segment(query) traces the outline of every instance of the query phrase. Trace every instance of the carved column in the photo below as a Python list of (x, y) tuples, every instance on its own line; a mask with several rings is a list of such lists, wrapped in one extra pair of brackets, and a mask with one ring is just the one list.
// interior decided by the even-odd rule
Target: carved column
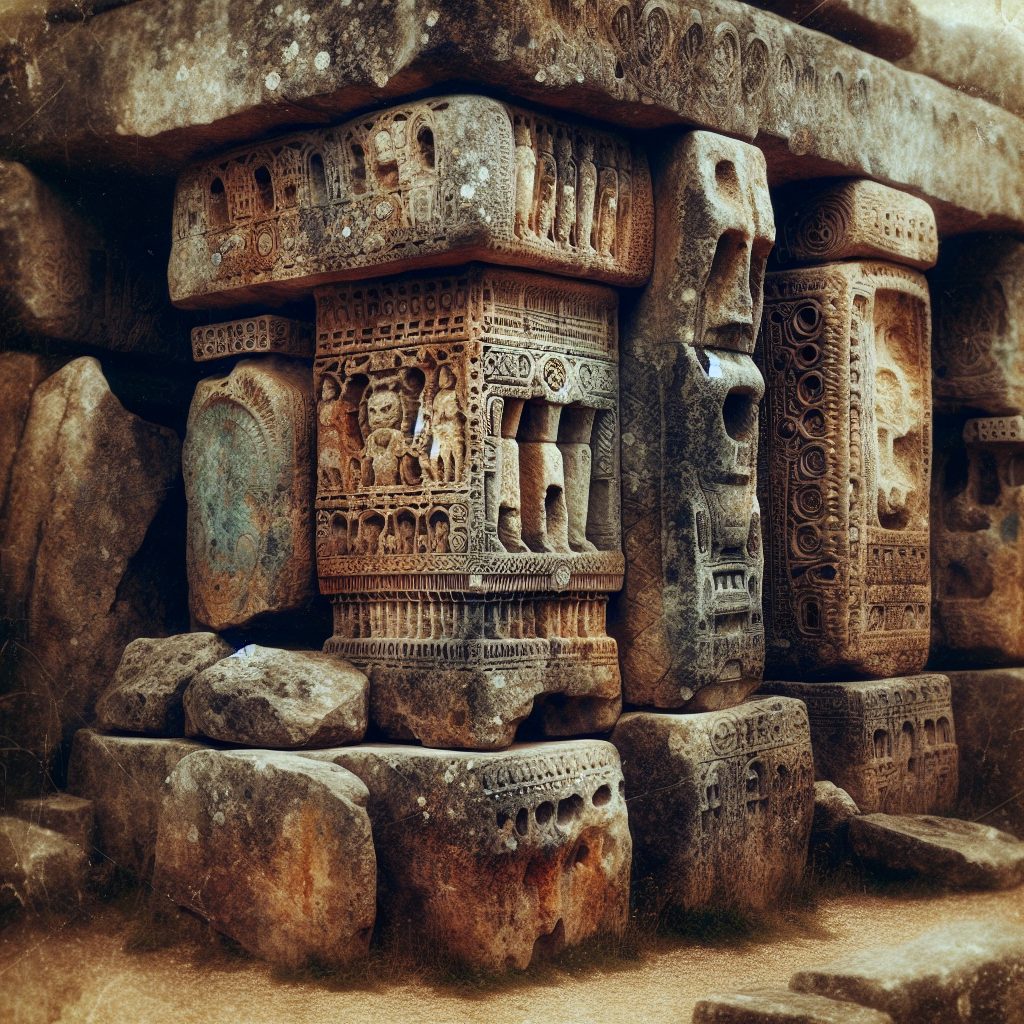
[(665, 708), (715, 709), (735, 704), (758, 686), (763, 667), (761, 530), (755, 486), (758, 410), (764, 383), (751, 357), (760, 313), (764, 265), (775, 235), (762, 153), (751, 146), (703, 131), (681, 137), (665, 154), (657, 190), (657, 245), (654, 275), (635, 310), (623, 338), (623, 524), (627, 569), (618, 636), (622, 652), (624, 696), (628, 703)]
[(934, 218), (926, 203), (873, 182), (852, 180), (793, 195), (793, 213), (780, 217), (779, 262), (808, 265), (767, 274), (759, 356), (767, 384), (759, 479), (761, 501), (770, 529), (766, 538), (770, 588), (765, 607), (769, 664), (777, 671), (817, 675), (848, 673), (869, 676), (893, 676), (919, 671), (927, 661), (930, 601), (928, 492), (931, 456), (930, 308), (927, 284), (918, 269), (934, 264), (937, 249)]

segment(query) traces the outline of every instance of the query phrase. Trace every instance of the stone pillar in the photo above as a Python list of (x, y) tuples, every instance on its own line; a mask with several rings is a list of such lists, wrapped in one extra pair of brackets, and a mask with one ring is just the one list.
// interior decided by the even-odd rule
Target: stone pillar
[(605, 633), (606, 596), (622, 584), (616, 472), (618, 375), (617, 295), (605, 287), (475, 264), (456, 272), (318, 288), (316, 390), (318, 402), (317, 558), (321, 589), (334, 600), (334, 635), (325, 647), (365, 669), (371, 678), (371, 715), (387, 735), (439, 746), (490, 748), (507, 745), (538, 699), (541, 729), (548, 735), (570, 735), (611, 729), (621, 705), (616, 645)]
[(838, 673), (881, 676), (918, 672), (927, 660), (930, 598), (928, 492), (931, 456), (930, 312), (927, 283), (915, 268), (934, 264), (936, 249), (934, 218), (926, 203), (873, 182), (851, 181), (799, 193), (793, 214), (780, 217), (779, 262), (811, 264), (767, 274), (759, 359), (768, 381), (759, 477), (761, 500), (770, 529), (766, 539), (770, 590), (765, 605), (768, 660), (775, 670), (822, 676)]
[(669, 147), (657, 177), (657, 246), (654, 274), (624, 331), (622, 368), (623, 444), (623, 525), (627, 570), (618, 633), (622, 654), (624, 696), (628, 703), (664, 708), (711, 709), (733, 705), (756, 688), (762, 676), (764, 648), (761, 615), (762, 562), (760, 516), (755, 489), (758, 411), (764, 382), (751, 357), (761, 310), (762, 279), (775, 232), (762, 153), (749, 145), (705, 132), (692, 132)]

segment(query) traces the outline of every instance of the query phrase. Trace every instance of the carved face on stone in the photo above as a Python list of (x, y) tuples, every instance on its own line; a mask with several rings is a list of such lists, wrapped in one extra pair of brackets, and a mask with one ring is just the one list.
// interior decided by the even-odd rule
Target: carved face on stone
[(384, 429), (398, 429), (401, 423), (402, 414), (401, 401), (397, 393), (389, 389), (377, 389), (372, 392), (367, 402), (367, 421), (371, 430)]

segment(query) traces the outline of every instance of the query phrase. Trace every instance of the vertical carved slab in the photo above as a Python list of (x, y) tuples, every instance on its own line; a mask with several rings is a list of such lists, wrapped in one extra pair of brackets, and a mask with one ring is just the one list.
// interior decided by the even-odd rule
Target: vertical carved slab
[(197, 362), (213, 361), (234, 356), (248, 356), (262, 354), (271, 354), (301, 358), (312, 358), (314, 351), (313, 329), (309, 324), (273, 315), (262, 315), (193, 328), (191, 335), (193, 360)]
[(181, 306), (208, 307), (289, 294), (304, 295), (315, 284), (482, 259), (626, 285), (640, 285), (649, 275), (653, 240), (650, 176), (645, 158), (621, 136), (555, 120), (480, 96), (445, 96), (375, 112), (337, 126), (274, 139), (197, 165), (184, 172), (177, 185), (169, 279), (172, 299)]
[(816, 682), (812, 683), (766, 682), (764, 691), (804, 701), (809, 716), (817, 778), (834, 782), (853, 797), (862, 813), (924, 814), (949, 812), (956, 800), (958, 784), (958, 754), (953, 719), (949, 678), (935, 673), (915, 676), (848, 683)]
[(615, 643), (604, 633), (607, 594), (621, 587), (623, 560), (619, 549), (617, 296), (607, 288), (490, 267), (471, 267), (456, 274), (377, 281), (318, 289), (316, 383), (318, 427), (317, 558), (321, 589), (334, 600), (334, 635), (325, 647), (365, 669), (371, 678), (371, 715), (390, 737), (418, 739), (427, 745), (486, 748), (507, 745), (541, 693), (541, 727), (550, 736), (610, 729), (622, 704)]
[(207, 378), (199, 383), (190, 409), (183, 459), (188, 515), (187, 560), (191, 612), (196, 622), (215, 631), (248, 626), (265, 616), (298, 611), (307, 606), (316, 594), (313, 547), (312, 396), (309, 365), (275, 357), (238, 362), (228, 376)]
[(983, 411), (992, 415), (1006, 415), (1024, 411), (1024, 242), (1010, 237), (985, 235), (943, 241), (943, 257), (933, 276), (933, 299), (935, 306), (934, 391), (936, 408), (946, 411), (963, 408)]
[(1018, 664), (1024, 657), (1024, 552), (1019, 529), (1024, 512), (1024, 416), (966, 420), (961, 437), (956, 436), (957, 423), (937, 437), (937, 458), (932, 500), (933, 645), (936, 652), (976, 664)]
[(521, 969), (595, 935), (621, 933), (628, 920), (631, 844), (621, 768), (616, 751), (607, 741), (581, 740), (519, 745), (502, 752), (464, 752), (393, 745), (369, 745), (312, 752), (303, 756), (332, 761), (357, 775), (366, 783), (379, 871), (379, 919), (386, 934), (416, 939), (418, 955), (486, 970)]
[(814, 765), (806, 710), (799, 701), (775, 697), (750, 701), (730, 710), (692, 714), (629, 713), (621, 718), (611, 737), (622, 759), (634, 846), (634, 881), (642, 903), (655, 912), (705, 909), (750, 911), (771, 905), (800, 879), (805, 864), (813, 810)]
[(875, 677), (919, 671), (927, 660), (930, 598), (928, 500), (931, 455), (930, 326), (927, 284), (919, 273), (886, 263), (852, 261), (766, 275), (760, 358), (767, 382), (759, 477), (761, 503), (770, 527), (766, 540), (770, 586), (765, 607), (768, 660), (776, 669), (816, 675), (846, 671)]
[(627, 570), (619, 629), (625, 698), (629, 703), (667, 708), (709, 709), (736, 703), (758, 686), (764, 655), (761, 609), (762, 552), (759, 509), (755, 488), (758, 404), (763, 394), (763, 378), (750, 357), (760, 316), (764, 267), (775, 234), (762, 154), (750, 146), (703, 131), (681, 137), (668, 153), (658, 176), (658, 244), (654, 274), (625, 333), (623, 347), (623, 520)]

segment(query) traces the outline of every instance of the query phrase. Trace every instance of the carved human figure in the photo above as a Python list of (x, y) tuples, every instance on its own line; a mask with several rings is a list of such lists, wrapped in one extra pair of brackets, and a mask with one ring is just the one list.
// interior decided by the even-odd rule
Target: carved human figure
[(581, 144), (581, 155), (579, 177), (578, 210), (576, 221), (577, 227), (577, 245), (585, 251), (593, 251), (594, 215), (596, 203), (598, 175), (594, 159), (594, 144), (588, 139), (584, 139)]
[(326, 375), (321, 383), (321, 394), (318, 409), (318, 463), (321, 482), (324, 487), (353, 489), (360, 481), (359, 457), (363, 447), (363, 441), (358, 422), (358, 405), (347, 400), (341, 393), (337, 381)]
[(535, 234), (542, 240), (549, 240), (556, 211), (558, 177), (556, 164), (552, 149), (551, 131), (543, 130), (538, 133), (538, 143), (540, 151), (538, 159), (538, 175), (535, 226)]
[(596, 235), (597, 249), (600, 254), (611, 257), (615, 248), (617, 228), (618, 192), (615, 170), (605, 167), (601, 172), (599, 180), (600, 187), (597, 212), (598, 220)]
[(400, 483), (400, 459), (406, 452), (406, 441), (400, 429), (402, 418), (401, 399), (396, 391), (388, 387), (380, 387), (372, 390), (365, 402), (365, 413), (367, 432), (362, 455), (362, 484), (376, 487), (391, 486)]
[(913, 406), (917, 396), (895, 355), (897, 351), (905, 352), (908, 343), (899, 334), (899, 328), (894, 327), (887, 331), (878, 331), (876, 335), (876, 365), (874, 389), (874, 410), (878, 449), (877, 478), (878, 515), (880, 523), (889, 527), (904, 525), (910, 500), (920, 487), (920, 459), (914, 459), (915, 451), (920, 453), (920, 445), (913, 443), (921, 422)]
[(555, 153), (558, 175), (558, 193), (555, 226), (555, 240), (561, 247), (569, 244), (576, 221), (576, 165), (572, 158), (572, 140), (567, 134), (561, 134), (556, 138)]
[(431, 409), (431, 437), (430, 461), (433, 478), (439, 482), (454, 482), (462, 479), (465, 448), (465, 415), (462, 410), (455, 375), (450, 366), (443, 365), (438, 372), (438, 387), (433, 399)]
[(534, 149), (529, 125), (519, 120), (515, 125), (514, 131), (515, 145), (515, 209), (514, 232), (520, 238), (534, 235), (532, 221), (537, 162), (537, 157)]

